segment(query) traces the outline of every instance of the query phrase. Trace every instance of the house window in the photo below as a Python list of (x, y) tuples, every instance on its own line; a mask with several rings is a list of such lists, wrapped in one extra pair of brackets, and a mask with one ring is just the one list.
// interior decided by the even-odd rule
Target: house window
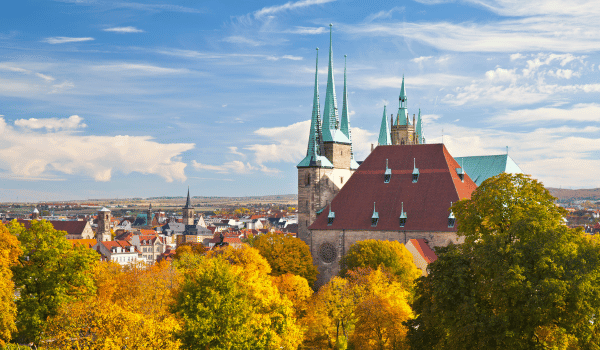
[(400, 217), (399, 222), (399, 226), (401, 227), (405, 227), (406, 222), (406, 218), (404, 218)]
[(412, 182), (415, 183), (418, 181), (419, 175), (419, 170), (420, 169), (416, 168), (416, 160), (414, 157), (414, 166), (412, 174)]
[(378, 222), (379, 217), (378, 213), (375, 208), (375, 201), (374, 203), (374, 208), (373, 213), (371, 219), (371, 225), (372, 227), (376, 227)]

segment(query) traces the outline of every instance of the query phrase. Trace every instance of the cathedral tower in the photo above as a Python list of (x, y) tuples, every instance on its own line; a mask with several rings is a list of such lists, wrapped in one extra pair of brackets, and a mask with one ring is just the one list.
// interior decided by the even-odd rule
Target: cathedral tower
[[(413, 119), (411, 124), (407, 108), (407, 98), (405, 88), (404, 76), (403, 75), (399, 101), (399, 107), (395, 123), (392, 115), (390, 136), (391, 136), (391, 145), (411, 145), (424, 143), (422, 132), (422, 126), (420, 110), (418, 120), (415, 119), (415, 115), (413, 113)], [(380, 131), (380, 141), (382, 133), (385, 133), (383, 121)], [(384, 120), (387, 122), (384, 114)]]
[(312, 116), (306, 157), (297, 165), (298, 171), (298, 208), (299, 212), (298, 223), (298, 237), (305, 241), (310, 247), (311, 243), (308, 227), (316, 218), (318, 214), (334, 197), (348, 180), (358, 165), (354, 159), (352, 148), (348, 106), (346, 68), (344, 75), (344, 91), (342, 117), (339, 121), (333, 73), (332, 30), (332, 25), (330, 25), (330, 39), (327, 88), (323, 113), (322, 123), (321, 125), (320, 103), (318, 89), (318, 47), (317, 53)]

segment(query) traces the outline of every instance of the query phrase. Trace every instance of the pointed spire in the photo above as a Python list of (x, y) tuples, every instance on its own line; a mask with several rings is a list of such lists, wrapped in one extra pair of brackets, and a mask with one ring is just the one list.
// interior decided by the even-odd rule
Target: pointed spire
[(387, 120), (386, 106), (384, 104), (384, 108), (383, 115), (380, 130), (378, 141), (379, 146), (380, 145), (391, 145), (391, 137), (390, 130), (388, 125)]
[(316, 157), (319, 153), (319, 141), (320, 107), (318, 88), (318, 48), (316, 48), (316, 58), (315, 81), (314, 92), (312, 114), (310, 130), (308, 146), (307, 152), (307, 156), (312, 156)]
[(421, 111), (419, 107), (418, 117), (416, 125), (417, 143), (419, 144), (423, 144), (424, 142), (422, 128), (422, 126)]
[(188, 187), (187, 200), (184, 209), (188, 209), (192, 208), (191, 205), (191, 201), (190, 197), (189, 186)]
[(407, 106), (407, 97), (405, 92), (405, 88), (404, 75), (403, 75), (400, 94), (399, 97), (399, 105), (398, 114), (396, 122), (396, 125), (410, 125), (410, 122), (408, 121)]
[(332, 129), (337, 129), (338, 118), (337, 101), (335, 91), (334, 79), (333, 74), (333, 64), (332, 41), (332, 24), (330, 24), (330, 41), (329, 54), (328, 73), (328, 77), (326, 95), (323, 116), (323, 131), (325, 132)]
[(346, 61), (347, 55), (344, 55), (345, 60), (344, 71), (344, 77), (343, 100), (342, 115), (341, 119), (340, 130), (350, 139), (349, 121), (348, 116), (348, 109), (347, 86), (347, 76)]

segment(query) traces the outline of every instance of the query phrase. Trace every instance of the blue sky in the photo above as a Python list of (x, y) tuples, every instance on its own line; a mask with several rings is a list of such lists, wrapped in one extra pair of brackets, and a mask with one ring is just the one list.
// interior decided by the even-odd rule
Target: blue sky
[(593, 2), (567, 1), (461, 0), (378, 1), (374, 2), (334, 0), (264, 1), (156, 1), (90, 0), (32, 1), (2, 1), (0, 12), (0, 201), (32, 201), (185, 195), (188, 184), (194, 196), (231, 196), (297, 193), (297, 163), (305, 156), (312, 105), (316, 47), (320, 47), (319, 81), (321, 98), (323, 102), (327, 72), (328, 24), (333, 23), (334, 72), (338, 97), (342, 95), (344, 54), (347, 58), (350, 117), (356, 159), (364, 159), (377, 138), (384, 103), (390, 113), (397, 110), (402, 74), (406, 77), (409, 113), (423, 112), (425, 138), (429, 144), (443, 141), (454, 156), (499, 154), (507, 151), (522, 169), (549, 186), (579, 188), (600, 187), (600, 21), (600, 6)]

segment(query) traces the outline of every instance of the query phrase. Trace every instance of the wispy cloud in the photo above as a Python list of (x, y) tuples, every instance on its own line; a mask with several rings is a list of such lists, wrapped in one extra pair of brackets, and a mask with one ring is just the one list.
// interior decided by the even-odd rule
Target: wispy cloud
[(107, 1), (85, 0), (54, 0), (56, 1), (80, 5), (95, 6), (108, 9), (119, 8), (127, 8), (145, 11), (155, 12), (166, 11), (170, 12), (193, 13), (204, 13), (205, 11), (198, 9), (176, 5), (168, 4), (149, 4), (132, 2), (118, 1)]
[(265, 16), (277, 14), (277, 13), (291, 10), (298, 9), (310, 6), (323, 4), (335, 1), (336, 0), (301, 0), (294, 2), (287, 2), (286, 4), (280, 5), (275, 6), (265, 7), (258, 11), (254, 12), (254, 16), (257, 18)]
[(51, 44), (60, 44), (67, 43), (82, 42), (95, 40), (94, 38), (90, 37), (48, 37), (42, 41)]
[(223, 39), (223, 41), (235, 44), (241, 44), (253, 46), (261, 46), (267, 44), (264, 42), (260, 41), (241, 36), (231, 36)]
[(273, 175), (277, 174), (281, 171), (273, 168), (269, 168), (261, 164), (255, 166), (246, 161), (246, 163), (237, 160), (233, 161), (227, 162), (221, 165), (211, 165), (199, 163), (193, 159), (192, 165), (195, 169), (200, 170), (212, 171), (223, 174), (235, 173), (240, 174), (248, 174), (260, 171), (268, 175)]
[(396, 12), (404, 12), (404, 7), (395, 7), (387, 11), (383, 11), (383, 10), (369, 15), (365, 18), (364, 22), (369, 23), (375, 21), (373, 20), (391, 18), (393, 13)]
[(103, 29), (103, 30), (107, 32), (126, 33), (142, 33), (145, 31), (132, 26), (128, 26), (126, 27), (115, 27)]
[(566, 123), (575, 122), (589, 122), (600, 123), (600, 104), (591, 103), (589, 104), (578, 104), (574, 105), (569, 108), (559, 108), (545, 107), (534, 109), (524, 109), (502, 113), (492, 117), (489, 121), (496, 124), (505, 125), (513, 125), (517, 123), (520, 125), (538, 125), (543, 122), (545, 123), (552, 122)]
[(51, 82), (55, 80), (56, 79), (52, 77), (41, 73), (35, 73), (35, 75), (43, 79), (48, 82)]
[(190, 70), (182, 68), (183, 69), (163, 67), (147, 64), (123, 63), (119, 63), (117, 64), (113, 64), (93, 66), (92, 68), (96, 70), (107, 71), (117, 71), (137, 73), (141, 73), (153, 75), (166, 74), (183, 74), (190, 73)]
[(306, 34), (313, 35), (327, 33), (328, 29), (325, 27), (307, 27), (297, 26), (294, 28), (285, 30), (284, 33), (299, 34)]

